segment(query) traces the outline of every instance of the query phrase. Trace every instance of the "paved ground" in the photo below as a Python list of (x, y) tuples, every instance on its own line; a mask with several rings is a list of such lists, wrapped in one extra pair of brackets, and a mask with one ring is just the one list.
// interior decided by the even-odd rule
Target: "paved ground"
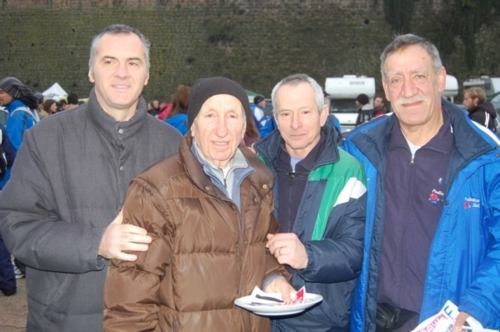
[(17, 294), (6, 298), (0, 291), (0, 332), (20, 332), (25, 331), (27, 310), (26, 295), (26, 284), (25, 279), (17, 279)]

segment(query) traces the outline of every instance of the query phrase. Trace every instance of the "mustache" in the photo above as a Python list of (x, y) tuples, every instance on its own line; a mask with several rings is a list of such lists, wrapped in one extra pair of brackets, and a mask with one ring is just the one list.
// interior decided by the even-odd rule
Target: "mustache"
[(397, 99), (396, 103), (399, 105), (407, 104), (417, 102), (426, 101), (427, 99), (426, 97), (421, 95), (416, 95), (418, 96), (411, 97), (409, 98), (401, 97)]

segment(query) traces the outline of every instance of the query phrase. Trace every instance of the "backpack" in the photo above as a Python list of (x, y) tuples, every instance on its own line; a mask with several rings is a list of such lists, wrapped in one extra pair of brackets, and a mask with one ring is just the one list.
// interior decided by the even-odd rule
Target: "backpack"
[(25, 112), (25, 115), (30, 115), (34, 120), (34, 122), (35, 124), (40, 121), (40, 119), (37, 111), (34, 111), (26, 107), (23, 106), (16, 109), (12, 112), (10, 116), (12, 116), (17, 112), (22, 111), (20, 112)]

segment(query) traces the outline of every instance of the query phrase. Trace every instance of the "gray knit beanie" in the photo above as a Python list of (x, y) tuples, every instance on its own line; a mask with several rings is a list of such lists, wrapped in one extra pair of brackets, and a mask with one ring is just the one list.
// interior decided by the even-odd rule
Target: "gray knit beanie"
[(243, 106), (247, 118), (252, 117), (248, 97), (242, 86), (238, 83), (230, 79), (223, 77), (211, 77), (209, 78), (203, 78), (196, 81), (192, 87), (189, 105), (187, 113), (189, 122), (188, 127), (190, 128), (199, 112), (202, 106), (206, 100), (215, 95), (224, 94), (229, 94), (239, 99)]

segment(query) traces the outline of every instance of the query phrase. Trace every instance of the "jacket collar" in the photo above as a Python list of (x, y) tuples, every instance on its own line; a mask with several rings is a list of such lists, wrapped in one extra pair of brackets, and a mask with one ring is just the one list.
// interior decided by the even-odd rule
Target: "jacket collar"
[[(421, 148), (429, 149), (448, 154), (450, 153), (453, 145), (453, 131), (451, 125), (450, 113), (444, 110), (443, 115), (443, 124), (436, 135), (428, 142)], [(408, 147), (408, 143), (405, 137), (402, 132), (400, 123), (396, 120), (391, 133), (389, 144), (389, 151), (397, 147)]]
[(146, 102), (143, 97), (140, 97), (138, 103), (137, 110), (130, 120), (126, 121), (117, 121), (103, 110), (97, 99), (95, 92), (95, 87), (90, 91), (88, 103), (87, 112), (90, 119), (100, 133), (104, 134), (109, 140), (113, 140), (117, 139), (122, 140), (135, 136), (147, 122), (147, 109)]
[[(447, 183), (450, 184), (459, 170), (476, 157), (498, 147), (497, 143), (474, 125), (467, 117), (465, 112), (446, 100), (442, 98), (442, 111), (448, 114), (454, 135), (454, 145), (451, 154)], [(363, 125), (355, 129), (346, 139), (352, 141), (357, 147), (371, 162), (382, 174), (385, 170), (385, 161), (386, 157), (392, 130), (397, 120), (396, 114), (392, 113), (387, 115), (378, 117)]]
[(5, 106), (9, 113), (11, 113), (15, 110), (22, 107), (26, 107), (27, 108), (26, 104), (24, 104), (21, 100), (17, 99), (15, 99), (9, 104)]
[[(191, 135), (191, 131), (188, 131), (184, 137), (179, 148), (180, 157), (183, 162), (185, 170), (189, 177), (198, 188), (207, 193), (222, 198), (227, 197), (214, 186), (210, 179), (203, 170), (203, 167), (191, 150), (193, 139)], [(239, 145), (239, 149), (249, 164), (255, 171), (246, 178), (250, 180), (253, 187), (255, 187), (262, 197), (268, 193), (272, 189), (273, 183), (273, 176), (270, 170), (257, 158), (253, 152), (243, 145)]]
[[(321, 133), (324, 138), (324, 144), (321, 145), (316, 158), (312, 164), (311, 170), (320, 166), (337, 162), (339, 158), (339, 154), (334, 131), (334, 127), (329, 124), (325, 124), (321, 129)], [(266, 159), (266, 164), (276, 169), (277, 168), (278, 156), (284, 142), (279, 130), (274, 130), (269, 136), (255, 144), (255, 150)], [(323, 138), (317, 143), (321, 144)]]

